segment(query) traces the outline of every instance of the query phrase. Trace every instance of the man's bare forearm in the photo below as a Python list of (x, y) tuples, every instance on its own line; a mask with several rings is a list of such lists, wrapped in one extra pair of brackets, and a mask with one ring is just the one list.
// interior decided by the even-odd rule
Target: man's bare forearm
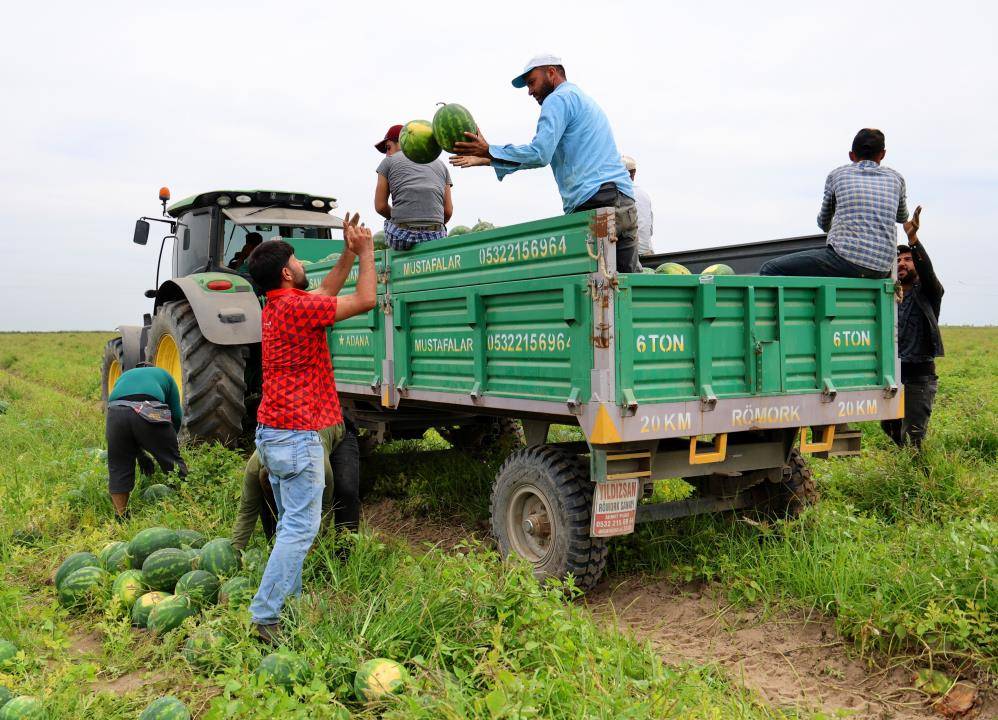
[(374, 259), (373, 252), (365, 252), (361, 254), (359, 261), (359, 271), (356, 294), (366, 306), (373, 307), (377, 298), (377, 283), (375, 263)]
[(323, 279), (320, 285), (314, 292), (317, 294), (325, 295), (334, 297), (338, 295), (344, 284), (349, 274), (356, 256), (348, 248), (344, 247), (344, 250), (336, 264)]

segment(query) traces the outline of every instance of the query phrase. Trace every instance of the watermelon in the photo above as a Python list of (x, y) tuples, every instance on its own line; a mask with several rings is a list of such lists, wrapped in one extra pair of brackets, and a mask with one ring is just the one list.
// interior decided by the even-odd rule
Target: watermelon
[(7, 687), (0, 685), (0, 709), (8, 702), (13, 698), (13, 694)]
[(128, 552), (131, 559), (133, 568), (140, 569), (148, 557), (157, 550), (168, 548), (180, 548), (180, 540), (178, 534), (172, 530), (160, 527), (146, 528), (135, 535), (130, 543)]
[(225, 641), (223, 636), (210, 630), (202, 628), (190, 636), (186, 642), (182, 653), (185, 660), (192, 668), (207, 673), (214, 673), (220, 671), (225, 665), (224, 649)]
[(41, 703), (37, 698), (30, 696), (17, 696), (5, 703), (0, 710), (0, 720), (44, 720), (47, 715)]
[(149, 486), (143, 491), (142, 496), (143, 501), (152, 504), (176, 496), (176, 491), (165, 484), (158, 483)]
[(147, 706), (139, 716), (139, 720), (191, 720), (191, 715), (185, 704), (175, 697), (171, 696), (164, 696), (155, 700)]
[(202, 607), (213, 604), (217, 601), (220, 582), (216, 576), (204, 570), (191, 570), (182, 576), (175, 585), (175, 594), (188, 596), (195, 605)]
[(239, 569), (239, 562), (236, 552), (228, 538), (217, 538), (206, 543), (201, 549), (198, 567), (220, 577), (232, 577)]
[(181, 551), (185, 553), (190, 563), (191, 569), (198, 569), (200, 561), (200, 550), (195, 548), (183, 548)]
[(710, 266), (704, 269), (700, 274), (709, 275), (735, 275), (735, 273), (731, 267), (725, 264), (718, 263)]
[(655, 270), (651, 268), (647, 267), (643, 267), (641, 272), (644, 274), (654, 274)]
[(254, 593), (249, 580), (243, 576), (235, 576), (226, 581), (219, 589), (218, 598), (218, 603), (231, 606), (243, 604), (246, 600), (250, 599)]
[(690, 275), (691, 273), (686, 267), (678, 263), (670, 262), (661, 264), (656, 268), (655, 272), (659, 274), (674, 275)]
[(432, 124), (425, 120), (414, 120), (407, 123), (401, 132), (399, 142), (403, 153), (410, 161), (421, 164), (427, 164), (437, 159), (441, 152), (441, 148), (434, 138)]
[(478, 130), (477, 124), (468, 110), (459, 104), (453, 103), (438, 103), (439, 107), (434, 115), (432, 123), (432, 130), (434, 138), (442, 149), (449, 153), (455, 153), (454, 142), (465, 142), (469, 139), (463, 133), (468, 132), (477, 134)]
[(256, 569), (265, 567), (268, 557), (260, 548), (251, 548), (242, 551), (241, 556), (241, 565), (244, 570), (251, 573)]
[(131, 611), (131, 615), (132, 625), (143, 628), (147, 627), (149, 617), (153, 608), (167, 597), (171, 597), (166, 593), (154, 591), (141, 595), (135, 602)]
[(138, 597), (147, 591), (147, 587), (144, 582), (140, 570), (130, 569), (119, 573), (113, 580), (111, 594), (113, 603), (126, 612), (130, 611)]
[(490, 222), (479, 219), (479, 221), (471, 228), (471, 232), (478, 232), (495, 229), (496, 226)]
[(100, 567), (100, 562), (95, 554), (88, 552), (79, 552), (73, 554), (66, 558), (57, 570), (54, 576), (54, 585), (58, 591), (64, 579), (74, 571), (83, 567)]
[(199, 549), (205, 544), (206, 538), (203, 534), (195, 530), (189, 529), (178, 529), (177, 532), (181, 548), (192, 548)]
[(197, 611), (190, 598), (184, 595), (169, 595), (163, 599), (152, 608), (147, 621), (147, 629), (159, 634), (163, 634), (180, 626), (186, 618), (196, 615)]
[(107, 586), (110, 576), (100, 567), (86, 566), (78, 569), (69, 574), (64, 580), (58, 591), (60, 603), (67, 609), (79, 609), (84, 608), (101, 600), (106, 593)]
[(191, 560), (186, 551), (173, 548), (165, 548), (156, 551), (149, 555), (142, 566), (143, 581), (153, 590), (172, 591), (182, 576), (191, 570)]
[(280, 650), (265, 657), (261, 662), (256, 672), (256, 676), (271, 684), (282, 687), (290, 693), (296, 684), (301, 685), (307, 683), (310, 675), (309, 669), (305, 662), (295, 654), (286, 650)]
[(364, 662), (356, 672), (354, 683), (354, 688), (357, 698), (362, 701), (369, 701), (376, 700), (386, 695), (401, 692), (408, 679), (408, 674), (404, 667), (393, 660), (382, 658), (376, 658)]
[(456, 236), (466, 234), (471, 232), (471, 228), (467, 226), (463, 225), (458, 225), (449, 230), (448, 236)]
[(0, 668), (6, 667), (15, 657), (18, 651), (17, 645), (7, 640), (3, 639), (0, 642)]
[(128, 568), (130, 564), (130, 559), (127, 554), (129, 544), (118, 541), (107, 543), (100, 551), (97, 556), (101, 567), (111, 573), (116, 573)]

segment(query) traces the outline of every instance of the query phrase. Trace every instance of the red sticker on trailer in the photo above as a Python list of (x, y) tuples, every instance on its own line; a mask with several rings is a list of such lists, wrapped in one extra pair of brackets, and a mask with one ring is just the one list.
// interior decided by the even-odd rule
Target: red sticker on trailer
[(629, 534), (634, 530), (637, 504), (642, 485), (638, 479), (624, 479), (622, 480), (610, 480), (597, 483), (594, 493), (592, 514), (591, 537), (606, 537)]

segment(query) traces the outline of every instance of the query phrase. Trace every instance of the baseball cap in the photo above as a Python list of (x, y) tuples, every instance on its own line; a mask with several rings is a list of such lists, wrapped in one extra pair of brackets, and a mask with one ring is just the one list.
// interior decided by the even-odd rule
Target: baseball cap
[(630, 171), (636, 170), (636, 162), (634, 158), (628, 155), (621, 155), (621, 159), (624, 164), (626, 169)]
[(512, 80), (513, 87), (518, 88), (522, 88), (526, 86), (525, 77), (529, 72), (535, 68), (550, 65), (563, 65), (563, 60), (559, 57), (549, 53), (544, 53), (533, 57), (526, 65), (520, 75), (519, 75)]
[(375, 148), (381, 153), (385, 153), (387, 149), (387, 141), (398, 141), (403, 127), (402, 125), (392, 125), (387, 131), (383, 139), (379, 143), (375, 144)]

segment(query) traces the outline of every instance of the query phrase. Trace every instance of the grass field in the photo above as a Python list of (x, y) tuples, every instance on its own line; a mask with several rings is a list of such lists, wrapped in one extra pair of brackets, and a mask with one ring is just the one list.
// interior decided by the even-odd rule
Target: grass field
[[(167, 693), (183, 698), (198, 718), (327, 717), (639, 718), (652, 717), (757, 718), (807, 716), (802, 710), (767, 706), (715, 666), (665, 666), (651, 648), (596, 623), (583, 606), (566, 600), (561, 590), (538, 586), (520, 566), (504, 565), (484, 546), (415, 553), (398, 540), (366, 532), (348, 540), (354, 547), (346, 564), (336, 559), (334, 539), (323, 539), (306, 561), (304, 596), (291, 607), (288, 646), (308, 662), (312, 675), (293, 697), (253, 678), (262, 649), (249, 639), (246, 609), (214, 607), (161, 639), (132, 629), (124, 616), (99, 609), (73, 614), (60, 608), (49, 579), (65, 555), (129, 537), (148, 526), (191, 527), (211, 536), (227, 536), (238, 500), (243, 457), (218, 447), (188, 449), (191, 471), (176, 500), (149, 506), (135, 498), (130, 522), (115, 524), (106, 495), (106, 467), (94, 449), (103, 445), (103, 422), (98, 403), (98, 366), (106, 334), (0, 335), (0, 636), (21, 648), (14, 660), (0, 667), (0, 685), (42, 698), (52, 718), (135, 718), (151, 699)], [(611, 546), (613, 574), (644, 573), (716, 582), (735, 603), (813, 609), (834, 618), (842, 634), (872, 656), (892, 656), (992, 684), (998, 668), (998, 402), (994, 395), (998, 363), (998, 329), (946, 329), (947, 358), (940, 362), (940, 392), (928, 443), (921, 457), (889, 446), (876, 426), (864, 427), (864, 457), (815, 464), (824, 500), (797, 521), (768, 526), (726, 516), (650, 525)], [(411, 454), (411, 450), (447, 445), (429, 440), (384, 448), (364, 468), (376, 481), (375, 494), (392, 496), (407, 514), (482, 520), (495, 463), (475, 462), (457, 453)], [(371, 707), (357, 702), (349, 686), (361, 661), (379, 656), (403, 661), (413, 678), (404, 695)], [(179, 655), (187, 635), (212, 628), (223, 637), (216, 674), (195, 673)], [(257, 534), (254, 548), (263, 554), (263, 538)]]

